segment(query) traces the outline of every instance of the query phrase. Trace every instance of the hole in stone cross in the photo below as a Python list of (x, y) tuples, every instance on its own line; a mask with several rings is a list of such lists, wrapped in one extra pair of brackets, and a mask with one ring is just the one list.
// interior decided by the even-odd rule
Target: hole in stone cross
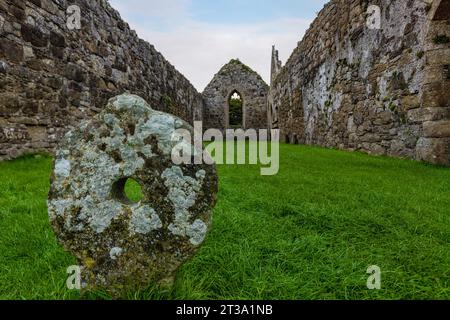
[(133, 178), (123, 178), (118, 181), (113, 185), (112, 190), (112, 194), (114, 198), (125, 204), (132, 204), (140, 202), (143, 198), (141, 185)]
[(229, 107), (229, 127), (233, 129), (238, 129), (242, 128), (243, 124), (243, 100), (241, 96), (237, 91), (233, 91), (233, 92), (230, 96), (228, 103)]

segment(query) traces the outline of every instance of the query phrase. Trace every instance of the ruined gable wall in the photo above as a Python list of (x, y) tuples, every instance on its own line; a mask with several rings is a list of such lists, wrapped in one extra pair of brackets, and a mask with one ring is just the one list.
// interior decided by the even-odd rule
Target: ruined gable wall
[(236, 91), (240, 94), (243, 100), (243, 122), (245, 129), (263, 129), (267, 128), (267, 96), (269, 87), (257, 73), (244, 64), (237, 60), (233, 60), (221, 69), (207, 86), (202, 94), (204, 101), (204, 129), (214, 128), (219, 129), (227, 129), (229, 122), (229, 97)]
[[(100, 111), (106, 104), (108, 98), (127, 91), (142, 96), (155, 109), (171, 113), (180, 117), (189, 122), (202, 117), (202, 97), (184, 76), (177, 71), (154, 47), (139, 38), (110, 6), (106, 0), (76, 0), (72, 1), (60, 0), (0, 0), (0, 159), (7, 159), (15, 157), (25, 152), (32, 152), (40, 150), (52, 150), (61, 136), (71, 125)], [(69, 30), (66, 25), (67, 17), (66, 10), (69, 5), (78, 5), (81, 10), (81, 30)]]
[[(450, 63), (449, 44), (434, 44), (432, 38), (437, 34), (447, 34), (450, 38), (449, 21), (444, 18), (432, 32), (431, 21), (440, 1), (402, 0), (332, 0), (323, 9), (272, 84), (270, 92), (269, 108), (276, 111), (276, 124), (281, 130), (281, 136), (284, 141), (319, 145), (350, 150), (359, 150), (375, 154), (406, 157), (442, 164), (450, 164), (450, 118), (448, 93), (450, 89), (445, 69)], [(381, 30), (372, 30), (366, 27), (366, 13), (368, 6), (373, 4), (381, 7)]]

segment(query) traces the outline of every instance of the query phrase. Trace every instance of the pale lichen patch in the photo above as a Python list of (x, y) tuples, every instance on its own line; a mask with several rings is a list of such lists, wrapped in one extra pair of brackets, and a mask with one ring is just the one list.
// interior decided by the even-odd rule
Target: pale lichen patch
[(130, 222), (129, 227), (131, 233), (146, 234), (150, 233), (152, 231), (160, 229), (162, 227), (162, 223), (159, 217), (154, 209), (147, 205), (144, 205), (132, 210), (133, 212)]
[(159, 112), (153, 112), (147, 122), (146, 122), (140, 127), (142, 135), (146, 136), (155, 135), (158, 139), (158, 147), (163, 153), (167, 155), (171, 154), (172, 148), (172, 136), (175, 129), (175, 119), (170, 115)]
[(97, 233), (101, 233), (107, 229), (110, 225), (112, 220), (117, 216), (122, 213), (122, 205), (116, 201), (112, 200), (97, 204), (95, 213), (90, 217), (90, 227)]
[[(169, 188), (168, 198), (171, 202), (175, 211), (175, 218), (168, 228), (174, 235), (181, 236), (188, 236), (188, 230), (193, 230), (189, 222), (191, 218), (191, 214), (189, 210), (193, 205), (194, 207), (197, 197), (197, 192), (201, 189), (203, 180), (206, 174), (203, 170), (198, 171), (196, 175), (199, 179), (197, 180), (189, 176), (184, 176), (182, 169), (177, 166), (173, 166), (167, 169), (163, 172), (162, 177), (165, 181), (165, 185)], [(196, 235), (194, 242), (200, 239)]]
[(71, 167), (70, 161), (63, 158), (61, 159), (56, 160), (55, 165), (55, 173), (57, 176), (66, 178), (67, 177), (70, 175)]
[(64, 216), (65, 210), (72, 205), (73, 201), (74, 200), (68, 199), (59, 199), (57, 200), (49, 200), (48, 202), (49, 214), (51, 218), (55, 218), (57, 216)]
[(110, 251), (109, 255), (112, 260), (117, 260), (120, 255), (122, 255), (123, 251), (123, 249), (119, 247), (113, 247)]
[(144, 159), (138, 156), (137, 152), (134, 149), (127, 145), (123, 145), (120, 149), (120, 151), (123, 163), (123, 173), (125, 176), (129, 176), (133, 175), (136, 171), (142, 169), (145, 163)]
[(147, 113), (151, 110), (151, 108), (144, 99), (136, 95), (127, 94), (123, 94), (112, 99), (112, 104), (110, 104), (115, 110), (120, 111), (124, 111), (128, 113), (137, 118), (141, 117)]
[(190, 238), (191, 245), (192, 244), (196, 246), (200, 245), (204, 240), (207, 232), (207, 226), (203, 221), (198, 219), (198, 220), (193, 221), (195, 222), (189, 226), (186, 231), (186, 235)]

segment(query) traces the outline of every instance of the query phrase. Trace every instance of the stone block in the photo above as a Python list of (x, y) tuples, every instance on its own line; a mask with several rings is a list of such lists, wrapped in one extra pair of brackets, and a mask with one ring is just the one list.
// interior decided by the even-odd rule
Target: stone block
[(437, 108), (419, 108), (408, 110), (407, 114), (407, 118), (409, 123), (420, 123), (430, 121), (437, 121), (441, 120), (450, 119), (450, 108), (435, 107)]
[(19, 44), (11, 40), (2, 38), (0, 42), (0, 57), (5, 58), (10, 61), (13, 62), (17, 63), (22, 61), (23, 59), (23, 47)]
[(423, 127), (424, 137), (427, 138), (437, 138), (450, 137), (450, 121), (448, 120), (444, 120), (440, 121), (428, 121), (423, 123)]
[(401, 98), (401, 109), (404, 110), (408, 110), (412, 109), (417, 108), (420, 106), (420, 100), (418, 95), (408, 95)]
[(450, 138), (421, 138), (418, 142), (415, 155), (417, 160), (421, 160), (427, 162), (440, 165), (450, 165)]
[(26, 24), (21, 25), (21, 34), (24, 41), (29, 42), (33, 45), (37, 47), (46, 47), (48, 44), (48, 37), (49, 36), (44, 33), (37, 27)]
[(47, 129), (46, 127), (36, 126), (29, 126), (27, 127), (28, 135), (31, 139), (32, 142), (46, 141), (47, 139)]
[(82, 82), (86, 79), (85, 74), (85, 73), (81, 67), (77, 65), (73, 64), (68, 64), (66, 68), (66, 76), (69, 80), (73, 80), (77, 82)]
[(53, 46), (58, 47), (65, 47), (65, 45), (66, 45), (64, 36), (54, 31), (51, 31), (50, 34), (50, 42)]
[(445, 107), (449, 106), (450, 93), (449, 88), (450, 88), (450, 84), (446, 84), (441, 81), (436, 82), (424, 85), (423, 88), (422, 105), (425, 107)]

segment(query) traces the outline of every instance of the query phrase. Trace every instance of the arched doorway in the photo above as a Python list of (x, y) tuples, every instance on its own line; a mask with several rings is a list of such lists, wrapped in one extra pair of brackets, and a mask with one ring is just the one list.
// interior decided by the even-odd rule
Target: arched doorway
[(244, 128), (244, 102), (241, 94), (235, 89), (230, 95), (228, 101), (228, 128), (233, 129), (239, 129)]

